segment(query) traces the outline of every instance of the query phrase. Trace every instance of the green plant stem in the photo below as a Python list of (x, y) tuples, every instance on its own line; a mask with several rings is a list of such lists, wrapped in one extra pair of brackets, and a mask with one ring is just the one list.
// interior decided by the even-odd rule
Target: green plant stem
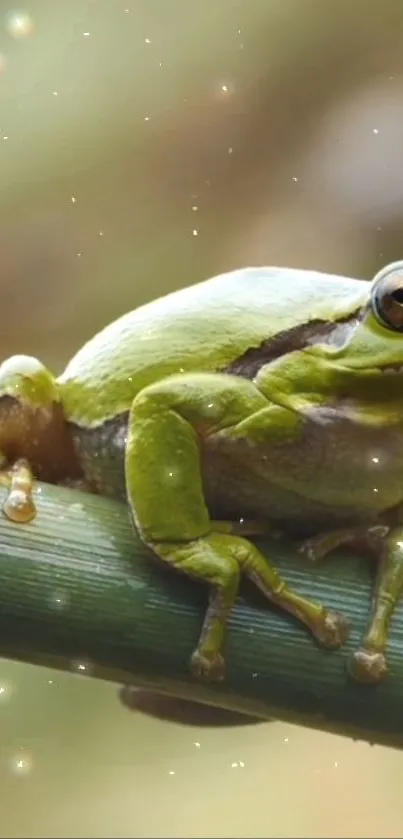
[[(295, 589), (345, 613), (352, 623), (351, 639), (340, 651), (328, 652), (319, 649), (304, 628), (284, 613), (273, 609), (249, 589), (239, 599), (229, 623), (226, 650), (228, 673), (226, 681), (218, 685), (199, 684), (188, 673), (188, 660), (197, 641), (206, 602), (206, 589), (157, 563), (134, 534), (125, 505), (75, 491), (40, 484), (36, 491), (37, 518), (29, 525), (15, 525), (0, 514), (0, 655), (137, 686), (259, 717), (280, 719), (399, 748), (403, 747), (403, 610), (398, 608), (393, 621), (389, 651), (390, 674), (383, 684), (374, 688), (353, 683), (346, 670), (347, 654), (358, 645), (369, 614), (372, 579), (370, 566), (365, 559), (339, 553), (316, 568), (308, 568), (296, 558), (295, 549), (278, 542), (265, 541), (261, 546)], [(0, 504), (5, 499), (5, 490), (0, 487)]]

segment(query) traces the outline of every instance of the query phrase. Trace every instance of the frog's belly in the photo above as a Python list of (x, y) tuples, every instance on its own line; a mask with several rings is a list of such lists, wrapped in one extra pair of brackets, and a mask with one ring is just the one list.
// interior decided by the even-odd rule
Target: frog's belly
[[(202, 472), (207, 503), (213, 518), (257, 518), (281, 522), (284, 526), (307, 530), (374, 519), (381, 512), (403, 502), (403, 434), (398, 428), (394, 431), (364, 428), (342, 417), (330, 417), (330, 422), (323, 422), (323, 414), (319, 423), (315, 418), (307, 423), (304, 432), (294, 444), (255, 444), (249, 440), (229, 440), (224, 433), (207, 438), (202, 447)], [(107, 496), (125, 499), (124, 459), (127, 434), (127, 414), (93, 429), (82, 429), (72, 425), (74, 444), (89, 488)]]
[(403, 431), (397, 427), (393, 430), (366, 427), (330, 410), (322, 409), (308, 417), (302, 434), (295, 443), (255, 443), (250, 440), (228, 439), (221, 433), (206, 440), (204, 451), (204, 472), (205, 490), (209, 505), (219, 517), (256, 517), (281, 522), (285, 527), (294, 525), (299, 529), (311, 529), (337, 526), (353, 522), (372, 521), (381, 513), (403, 502)]
[(124, 463), (127, 436), (128, 418), (127, 413), (110, 420), (95, 428), (89, 429), (82, 428), (72, 423), (71, 430), (75, 451), (86, 483), (89, 489), (102, 495), (122, 499), (126, 498)]

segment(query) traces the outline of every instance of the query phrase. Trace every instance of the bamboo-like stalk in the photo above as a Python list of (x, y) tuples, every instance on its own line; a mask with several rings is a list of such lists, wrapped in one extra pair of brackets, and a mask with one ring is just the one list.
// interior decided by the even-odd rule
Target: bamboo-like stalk
[[(266, 541), (261, 545), (294, 588), (346, 614), (352, 625), (350, 640), (336, 653), (319, 649), (305, 629), (282, 611), (275, 610), (249, 589), (240, 597), (229, 622), (226, 649), (228, 675), (225, 683), (205, 685), (190, 677), (187, 663), (197, 640), (206, 603), (206, 589), (157, 563), (136, 537), (124, 505), (77, 491), (39, 484), (35, 497), (39, 514), (33, 522), (23, 525), (13, 524), (0, 514), (0, 655), (128, 684), (258, 717), (280, 719), (396, 747), (403, 747), (403, 610), (398, 607), (393, 622), (388, 656), (390, 671), (386, 681), (377, 687), (355, 684), (346, 672), (347, 654), (358, 645), (369, 614), (372, 578), (367, 560), (340, 552), (317, 568), (307, 568), (289, 545)], [(0, 486), (0, 505), (5, 497), (5, 489)]]

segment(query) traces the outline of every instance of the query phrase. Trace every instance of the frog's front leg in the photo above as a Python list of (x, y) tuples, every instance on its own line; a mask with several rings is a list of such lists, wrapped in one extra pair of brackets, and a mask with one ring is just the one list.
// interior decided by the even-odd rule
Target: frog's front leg
[(25, 459), (20, 459), (15, 462), (11, 468), (1, 473), (1, 481), (7, 485), (8, 489), (8, 494), (3, 506), (3, 510), (8, 519), (17, 523), (27, 523), (33, 519), (36, 514), (36, 510), (32, 495), (34, 482), (33, 474), (28, 463)]
[(261, 414), (261, 426), (268, 443), (287, 428), (293, 434), (300, 419), (291, 411), (271, 404), (252, 383), (244, 379), (218, 374), (183, 375), (168, 378), (146, 388), (134, 399), (130, 416), (126, 455), (126, 489), (135, 522), (142, 538), (160, 558), (178, 570), (210, 586), (209, 602), (200, 638), (191, 662), (192, 671), (198, 676), (221, 680), (225, 674), (222, 650), (226, 621), (237, 595), (241, 572), (250, 578), (271, 602), (278, 604), (304, 623), (322, 645), (328, 648), (338, 647), (347, 638), (347, 625), (343, 617), (326, 609), (321, 605), (306, 599), (290, 589), (269, 561), (245, 538), (222, 531), (221, 524), (216, 530), (208, 512), (203, 493), (199, 441), (203, 436), (239, 427), (253, 415)]
[(387, 648), (389, 623), (403, 590), (403, 527), (392, 527), (382, 524), (378, 524), (368, 528), (348, 528), (322, 534), (307, 540), (300, 548), (300, 552), (310, 560), (317, 561), (338, 547), (347, 544), (369, 552), (376, 556), (378, 564), (377, 577), (372, 600), (372, 612), (370, 622), (361, 645), (350, 657), (348, 668), (350, 673), (356, 680), (366, 683), (376, 683), (381, 681), (387, 673), (386, 648)]
[(349, 662), (349, 672), (356, 680), (366, 683), (376, 683), (382, 680), (387, 672), (386, 652), (389, 632), (389, 623), (403, 590), (403, 527), (391, 528), (383, 540), (382, 547), (378, 555), (377, 577), (372, 600), (372, 606), (370, 622), (360, 648), (351, 655)]

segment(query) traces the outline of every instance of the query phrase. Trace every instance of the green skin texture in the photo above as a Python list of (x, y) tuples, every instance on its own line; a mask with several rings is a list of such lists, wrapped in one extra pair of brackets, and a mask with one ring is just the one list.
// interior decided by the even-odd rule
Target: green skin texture
[[(27, 433), (37, 434), (52, 423), (56, 405), (76, 451), (83, 478), (93, 490), (112, 495), (122, 494), (111, 477), (117, 450), (95, 449), (107, 425), (121, 420), (126, 428), (122, 457), (126, 497), (139, 535), (166, 564), (210, 586), (210, 597), (199, 642), (190, 662), (195, 676), (221, 680), (224, 676), (223, 644), (227, 617), (234, 603), (242, 574), (250, 578), (269, 599), (301, 620), (324, 647), (336, 648), (348, 637), (344, 618), (290, 590), (267, 558), (245, 537), (274, 526), (309, 536), (301, 551), (310, 560), (319, 558), (340, 544), (357, 541), (381, 557), (370, 623), (362, 644), (349, 662), (351, 675), (366, 682), (377, 682), (386, 672), (385, 652), (389, 621), (403, 586), (403, 530), (399, 520), (403, 499), (403, 369), (388, 375), (385, 367), (403, 364), (403, 334), (383, 324), (373, 311), (372, 296), (379, 274), (372, 283), (308, 271), (276, 268), (250, 268), (228, 273), (164, 297), (123, 316), (86, 343), (57, 379), (36, 359), (16, 355), (0, 366), (0, 399), (17, 406), (24, 420), (12, 434), (0, 411), (0, 449), (7, 461), (11, 433), (13, 458), (27, 456)], [(322, 324), (335, 339), (317, 336), (298, 345), (286, 339), (314, 322)], [(258, 361), (253, 375), (234, 375), (230, 366), (253, 350)], [(276, 356), (265, 361), (264, 350), (280, 336), (287, 336)], [(29, 460), (34, 475), (47, 479), (49, 475), (30, 449)], [(403, 272), (400, 262), (383, 270), (382, 274)]]

